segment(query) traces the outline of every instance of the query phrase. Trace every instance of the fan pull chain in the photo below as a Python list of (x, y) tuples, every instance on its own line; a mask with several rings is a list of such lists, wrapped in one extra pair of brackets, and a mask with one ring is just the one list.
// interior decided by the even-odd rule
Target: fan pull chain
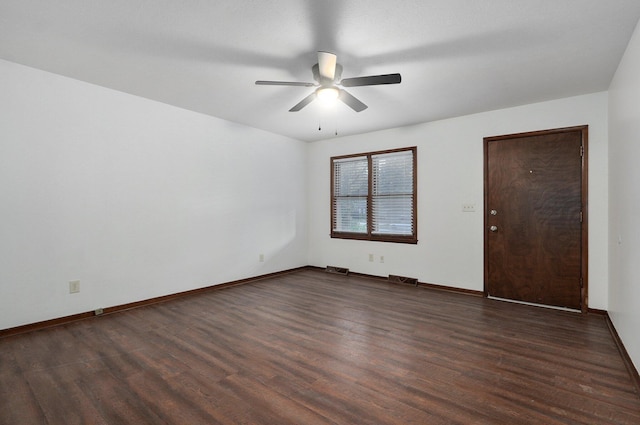
[[(335, 136), (338, 136), (338, 124), (337, 119), (335, 123), (335, 128), (334, 132)], [(318, 131), (322, 131), (322, 120), (320, 119), (319, 118)]]

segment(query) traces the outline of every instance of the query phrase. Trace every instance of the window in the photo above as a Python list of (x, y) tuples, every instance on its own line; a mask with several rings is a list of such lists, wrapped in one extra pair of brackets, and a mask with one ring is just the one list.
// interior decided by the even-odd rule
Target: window
[(336, 157), (331, 158), (331, 237), (340, 238), (412, 243), (417, 243), (416, 194), (416, 147)]

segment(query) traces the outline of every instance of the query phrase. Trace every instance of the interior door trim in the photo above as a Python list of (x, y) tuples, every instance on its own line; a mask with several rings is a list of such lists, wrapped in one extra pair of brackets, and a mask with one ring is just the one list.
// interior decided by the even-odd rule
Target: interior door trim
[(559, 133), (580, 131), (582, 140), (581, 175), (581, 209), (582, 213), (581, 236), (581, 313), (588, 313), (588, 125), (569, 127), (537, 131), (496, 136), (484, 137), (483, 141), (484, 167), (484, 216), (483, 220), (484, 252), (484, 288), (483, 292), (485, 297), (489, 296), (488, 281), (488, 241), (487, 232), (489, 208), (488, 203), (488, 144), (491, 142), (525, 137), (540, 136)]

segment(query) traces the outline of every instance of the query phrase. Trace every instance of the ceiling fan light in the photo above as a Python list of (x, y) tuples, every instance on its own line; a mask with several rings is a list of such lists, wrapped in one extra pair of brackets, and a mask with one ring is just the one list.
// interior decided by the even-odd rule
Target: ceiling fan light
[(316, 95), (319, 100), (323, 103), (330, 104), (334, 103), (339, 97), (339, 90), (334, 87), (322, 87), (316, 90)]

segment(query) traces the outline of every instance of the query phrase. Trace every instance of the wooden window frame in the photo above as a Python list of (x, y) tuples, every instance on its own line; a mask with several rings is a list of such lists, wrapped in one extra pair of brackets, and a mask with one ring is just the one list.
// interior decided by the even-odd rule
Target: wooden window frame
[[(398, 243), (417, 244), (418, 227), (417, 212), (417, 146), (353, 154), (331, 157), (330, 160), (330, 220), (331, 238), (363, 240)], [(412, 151), (413, 174), (412, 215), (412, 226), (413, 232), (411, 235), (393, 234), (377, 234), (372, 232), (373, 226), (372, 208), (373, 190), (372, 156), (390, 154), (407, 151)], [(335, 176), (334, 161), (357, 157), (366, 157), (368, 162), (368, 190), (366, 198), (367, 200), (367, 233), (361, 233), (338, 231), (334, 230), (336, 219), (334, 206), (337, 198), (334, 193), (335, 185)]]

